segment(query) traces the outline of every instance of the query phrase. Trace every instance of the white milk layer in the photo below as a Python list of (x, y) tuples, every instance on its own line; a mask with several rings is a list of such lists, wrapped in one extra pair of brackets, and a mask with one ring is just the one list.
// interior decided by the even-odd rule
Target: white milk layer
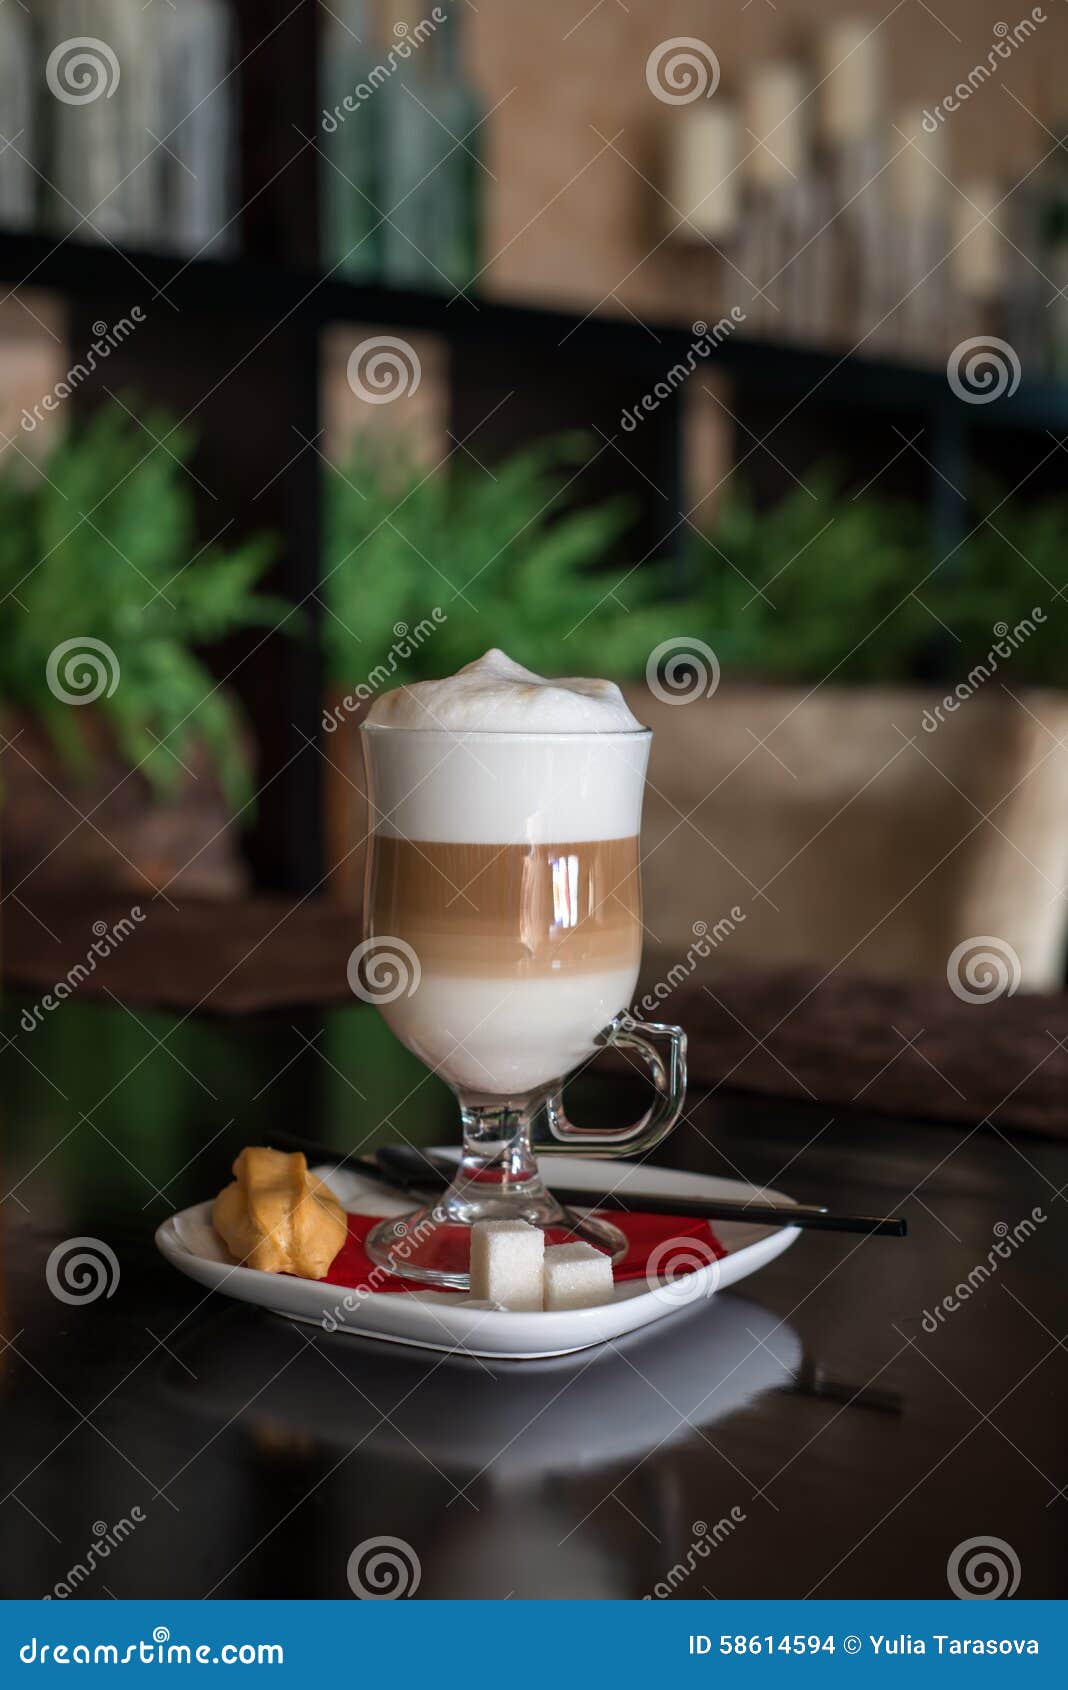
[(637, 967), (593, 972), (570, 972), (524, 980), (505, 976), (461, 977), (424, 971), (415, 993), (379, 1007), (391, 1030), (430, 1067), (457, 1088), (499, 1096), (521, 1096), (576, 1068), (593, 1053), (596, 1037), (631, 1000), (637, 977)]
[(643, 785), (651, 735), (645, 733), (533, 736), (400, 731), (369, 727), (363, 734), (375, 831), (416, 842), (463, 843), (501, 845), (546, 844), (636, 837), (640, 832)]
[(369, 724), (411, 729), (449, 731), (488, 731), (496, 733), (564, 732), (573, 733), (634, 731), (642, 727), (627, 706), (617, 685), (609, 680), (576, 677), (551, 679), (535, 675), (495, 647), (450, 677), (398, 687), (377, 699), (368, 714)]

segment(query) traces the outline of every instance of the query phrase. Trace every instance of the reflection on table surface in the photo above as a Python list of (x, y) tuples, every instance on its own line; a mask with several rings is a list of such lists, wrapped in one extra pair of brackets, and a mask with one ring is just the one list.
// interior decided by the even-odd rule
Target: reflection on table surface
[(564, 1474), (594, 1476), (617, 1462), (637, 1459), (685, 1431), (710, 1427), (771, 1389), (791, 1388), (802, 1369), (797, 1334), (758, 1305), (724, 1292), (707, 1310), (686, 1309), (650, 1330), (567, 1356), (519, 1363), (430, 1353), (339, 1334), (330, 1337), (275, 1316), (251, 1325), (238, 1314), (202, 1329), (186, 1344), (175, 1346), (174, 1387), (188, 1409), (222, 1419), (245, 1416), (249, 1388), (262, 1381), (274, 1424), (341, 1450), (365, 1441), (371, 1454), (445, 1468), (466, 1486), (485, 1473), (504, 1489)]
[[(430, 1084), (412, 1103), (401, 1067), (389, 1079), (405, 1125), (382, 1110), (379, 1034), (371, 1014), (230, 1023), (191, 1021), (69, 1004), (28, 1045), (32, 1065), (7, 1052), (0, 1283), (0, 1379), (5, 1427), (0, 1496), (2, 1594), (43, 1596), (80, 1566), (71, 1593), (89, 1596), (350, 1596), (349, 1557), (370, 1539), (398, 1538), (420, 1564), (419, 1597), (944, 1595), (946, 1557), (965, 1537), (998, 1535), (1022, 1560), (1021, 1595), (1054, 1595), (1064, 1582), (1063, 1306), (1065, 1228), (1045, 1223), (991, 1282), (931, 1334), (922, 1319), (986, 1252), (996, 1223), (1013, 1223), (1042, 1201), (1059, 1218), (1068, 1146), (858, 1117), (742, 1099), (698, 1098), (663, 1160), (715, 1173), (740, 1174), (840, 1206), (905, 1210), (912, 1228), (907, 1243), (811, 1235), (744, 1285), (607, 1347), (539, 1363), (484, 1362), (327, 1335), (207, 1294), (164, 1264), (150, 1242), (159, 1218), (218, 1189), (238, 1148), (287, 1127), (343, 1149), (418, 1127), (424, 1143), (449, 1137), (450, 1101)], [(46, 1264), (58, 1243), (85, 1235), (106, 1242), (118, 1266), (111, 1294), (72, 1304), (50, 1292)], [(590, 1076), (583, 1102), (589, 1119), (615, 1108), (614, 1079)], [(103, 1527), (113, 1538), (106, 1555), (88, 1556)]]

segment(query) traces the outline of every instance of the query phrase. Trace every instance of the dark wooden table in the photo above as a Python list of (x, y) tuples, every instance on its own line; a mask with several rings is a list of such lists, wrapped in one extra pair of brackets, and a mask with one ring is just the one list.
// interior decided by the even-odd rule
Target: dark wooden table
[[(0, 1572), (3, 1596), (42, 1596), (60, 1583), (85, 1597), (349, 1597), (346, 1567), (354, 1547), (379, 1536), (402, 1539), (420, 1559), (419, 1597), (637, 1597), (661, 1589), (683, 1597), (946, 1596), (948, 1557), (965, 1539), (999, 1537), (1019, 1560), (1021, 1597), (1067, 1594), (1066, 1313), (1068, 1144), (700, 1093), (663, 1160), (773, 1183), (801, 1198), (908, 1215), (907, 1242), (811, 1235), (742, 1286), (630, 1339), (567, 1360), (493, 1365), (325, 1335), (203, 1293), (156, 1254), (152, 1231), (167, 1212), (215, 1192), (239, 1147), (284, 1128), (351, 1150), (402, 1134), (424, 1144), (455, 1135), (450, 1097), (392, 1042), (371, 1008), (224, 1021), (69, 1002), (26, 1032), (18, 996), (5, 1004), (0, 1390), (3, 1404)], [(111, 1295), (72, 1305), (50, 1291), (46, 1266), (56, 1245), (81, 1236), (106, 1242), (119, 1267)], [(940, 1321), (934, 1309), (1033, 1210), (1046, 1217)], [(633, 1105), (618, 1077), (590, 1075), (579, 1103), (589, 1112)], [(106, 1528), (107, 1557), (88, 1552)]]

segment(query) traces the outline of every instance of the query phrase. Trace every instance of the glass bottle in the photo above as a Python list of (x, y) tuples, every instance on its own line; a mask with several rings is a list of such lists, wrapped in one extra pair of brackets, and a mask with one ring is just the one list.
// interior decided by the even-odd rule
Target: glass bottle
[(320, 249), (323, 268), (353, 281), (377, 280), (382, 264), (381, 171), (382, 138), (380, 97), (382, 69), (374, 54), (367, 0), (334, 0), (322, 16), (320, 54)]
[(387, 50), (398, 66), (380, 90), (384, 143), (383, 180), (383, 242), (385, 275), (393, 285), (444, 290), (461, 289), (471, 282), (478, 269), (481, 180), (483, 173), (476, 130), (482, 107), (461, 72), (460, 20), (456, 13), (435, 5), (414, 27), (398, 16), (396, 0), (385, 7), (392, 43)]

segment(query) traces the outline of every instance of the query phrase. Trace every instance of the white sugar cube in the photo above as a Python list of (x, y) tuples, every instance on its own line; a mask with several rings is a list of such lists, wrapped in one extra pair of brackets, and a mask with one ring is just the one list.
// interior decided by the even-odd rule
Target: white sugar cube
[(544, 1234), (542, 1230), (523, 1221), (491, 1220), (476, 1222), (472, 1228), (470, 1256), (470, 1294), (473, 1299), (486, 1300), (499, 1307), (514, 1311), (533, 1311), (542, 1309), (542, 1276), (544, 1252)]
[(596, 1306), (611, 1301), (613, 1294), (612, 1262), (609, 1255), (584, 1242), (574, 1242), (548, 1247), (544, 1253), (544, 1309), (561, 1310)]

